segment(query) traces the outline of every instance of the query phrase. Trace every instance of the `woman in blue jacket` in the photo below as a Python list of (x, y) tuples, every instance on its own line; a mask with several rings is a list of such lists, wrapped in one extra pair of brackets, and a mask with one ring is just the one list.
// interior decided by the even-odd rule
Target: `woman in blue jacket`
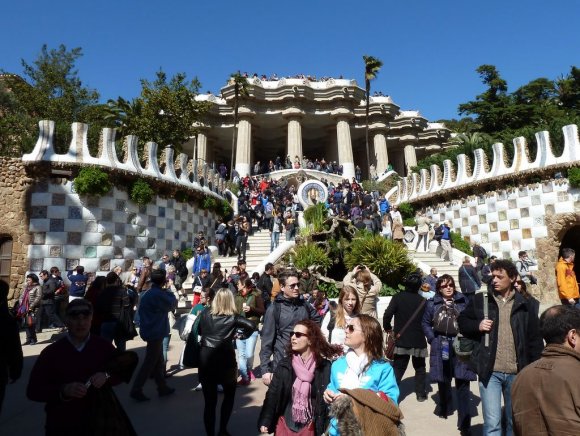
[(430, 380), (438, 383), (438, 403), (435, 414), (444, 419), (453, 414), (453, 409), (451, 391), (451, 380), (455, 378), (458, 406), (458, 428), (462, 435), (470, 434), (471, 421), (470, 410), (470, 381), (476, 380), (476, 374), (470, 369), (466, 363), (457, 358), (453, 350), (452, 343), (458, 331), (457, 322), (446, 323), (446, 320), (457, 319), (460, 312), (464, 310), (467, 304), (467, 297), (456, 290), (454, 279), (449, 274), (444, 274), (436, 281), (436, 293), (433, 299), (427, 301), (427, 305), (422, 320), (423, 331), (431, 347), (430, 354)]
[[(351, 389), (361, 388), (384, 393), (396, 404), (398, 404), (399, 390), (391, 364), (384, 358), (383, 349), (383, 336), (381, 327), (378, 321), (370, 316), (361, 314), (355, 316), (345, 328), (346, 332), (345, 345), (349, 347), (347, 353), (332, 364), (330, 382), (324, 394), (325, 401), (330, 404), (341, 395), (340, 388)], [(332, 436), (339, 434), (336, 420), (332, 418), (328, 434)]]

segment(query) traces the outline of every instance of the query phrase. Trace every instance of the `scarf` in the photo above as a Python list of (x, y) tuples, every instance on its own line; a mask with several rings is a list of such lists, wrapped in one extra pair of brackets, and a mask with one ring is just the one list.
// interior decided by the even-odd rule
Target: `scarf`
[(312, 417), (312, 413), (310, 401), (311, 385), (314, 378), (314, 374), (316, 362), (313, 353), (304, 363), (299, 355), (293, 355), (292, 360), (292, 366), (296, 376), (292, 389), (292, 418), (297, 423), (305, 424), (310, 421)]
[(347, 368), (340, 386), (341, 388), (352, 389), (360, 388), (360, 378), (363, 373), (363, 369), (364, 369), (368, 362), (368, 358), (366, 354), (362, 354), (361, 356), (357, 356), (357, 355), (351, 348), (346, 354), (346, 358)]

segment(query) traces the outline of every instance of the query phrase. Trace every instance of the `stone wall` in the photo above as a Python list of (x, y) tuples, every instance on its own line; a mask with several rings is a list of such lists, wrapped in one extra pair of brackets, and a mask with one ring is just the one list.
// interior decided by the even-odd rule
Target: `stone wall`
[(18, 159), (2, 157), (0, 161), (0, 209), (2, 218), (0, 220), (0, 238), (11, 238), (13, 242), (9, 284), (10, 286), (9, 300), (13, 300), (16, 289), (22, 285), (28, 267), (27, 254), (28, 247), (31, 242), (31, 237), (27, 230), (27, 194), (30, 184), (34, 181), (26, 174), (25, 165)]
[(554, 179), (539, 183), (504, 189), (452, 200), (445, 203), (440, 203), (426, 208), (427, 214), (436, 224), (448, 220), (451, 228), (469, 242), (477, 241), (485, 248), (489, 255), (495, 255), (501, 258), (517, 260), (519, 250), (526, 250), (531, 258), (538, 260), (538, 284), (533, 293), (545, 302), (557, 302), (556, 286), (554, 271), (562, 238), (568, 229), (580, 223), (580, 190), (569, 186), (568, 179)]

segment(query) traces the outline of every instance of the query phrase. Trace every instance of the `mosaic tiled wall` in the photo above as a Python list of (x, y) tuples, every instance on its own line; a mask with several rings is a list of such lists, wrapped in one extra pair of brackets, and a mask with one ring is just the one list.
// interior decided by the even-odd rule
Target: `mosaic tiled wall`
[(149, 204), (140, 206), (129, 200), (127, 192), (114, 188), (108, 195), (101, 197), (78, 197), (71, 181), (61, 184), (44, 181), (32, 187), (29, 229), (33, 243), (28, 247), (29, 270), (35, 272), (55, 266), (62, 271), (69, 270), (80, 264), (89, 272), (108, 272), (118, 265), (127, 270), (134, 260), (146, 256), (156, 260), (165, 252), (178, 248), (190, 248), (194, 235), (199, 231), (211, 234), (215, 224), (215, 216), (190, 204), (159, 197)]
[(453, 231), (460, 233), (465, 240), (478, 240), (489, 254), (493, 254), (499, 257), (516, 259), (518, 251), (525, 249), (532, 258), (536, 258), (536, 239), (547, 237), (547, 229), (544, 216), (570, 212), (580, 211), (579, 189), (569, 189), (567, 178), (543, 183), (498, 191), (442, 204), (427, 209), (427, 214), (436, 222), (449, 221)]

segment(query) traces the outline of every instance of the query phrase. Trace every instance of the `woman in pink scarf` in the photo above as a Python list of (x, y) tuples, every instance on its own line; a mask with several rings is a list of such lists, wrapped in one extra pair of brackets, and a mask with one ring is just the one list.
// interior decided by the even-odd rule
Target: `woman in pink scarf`
[(289, 346), (287, 356), (280, 362), (267, 392), (258, 422), (259, 433), (268, 433), (275, 431), (276, 436), (297, 435), (307, 436), (322, 435), (328, 424), (328, 409), (323, 397), (324, 392), (329, 381), (331, 362), (327, 360), (342, 354), (342, 347), (328, 344), (317, 323), (309, 320), (302, 320), (295, 325)]

